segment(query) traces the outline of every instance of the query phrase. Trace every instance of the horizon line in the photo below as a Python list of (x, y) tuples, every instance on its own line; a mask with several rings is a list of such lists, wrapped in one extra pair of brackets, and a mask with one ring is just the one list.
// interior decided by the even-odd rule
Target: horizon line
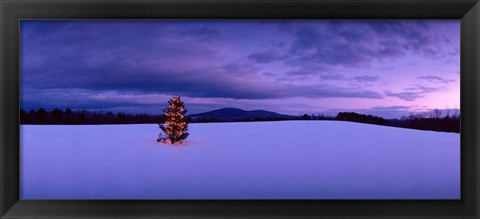
[[(222, 107), (224, 108), (219, 108), (211, 110), (204, 111), (197, 113), (189, 114), (185, 114), (188, 116), (206, 113), (219, 110), (226, 109), (236, 109), (249, 112), (256, 111), (264, 111), (279, 114), (285, 116), (301, 116), (305, 115), (312, 116), (335, 116), (339, 113), (347, 113), (351, 112), (360, 114), (365, 115), (369, 115), (378, 117), (385, 118), (384, 116), (379, 116), (378, 114), (366, 113), (360, 111), (363, 110), (369, 110), (369, 109), (338, 110), (334, 113), (321, 112), (317, 113), (300, 113), (295, 115), (288, 113), (282, 113), (275, 111), (271, 111), (262, 109), (246, 110), (241, 108), (231, 107)], [(19, 112), (22, 110), (26, 112), (29, 112), (33, 110), (36, 111), (43, 109), (48, 112), (50, 112), (56, 109), (64, 111), (68, 109), (78, 112), (79, 111), (84, 111), (92, 113), (106, 113), (110, 112), (114, 114), (139, 115), (159, 116), (163, 113), (154, 114), (150, 113), (130, 113), (122, 111), (123, 112), (115, 112), (111, 110), (99, 110), (83, 109), (71, 108), (67, 107), (63, 109), (58, 107), (50, 108), (40, 107), (35, 109), (31, 108), (29, 109), (19, 108)], [(429, 109), (422, 111), (405, 111), (406, 113), (402, 116), (389, 118), (392, 119), (398, 119), (404, 116), (408, 116), (412, 114), (417, 115), (434, 112), (434, 110), (439, 110), (442, 112), (448, 111), (453, 112), (460, 114), (461, 111), (460, 108), (446, 108), (440, 109), (434, 108), (436, 109)], [(373, 109), (375, 108), (370, 108), (370, 110)]]

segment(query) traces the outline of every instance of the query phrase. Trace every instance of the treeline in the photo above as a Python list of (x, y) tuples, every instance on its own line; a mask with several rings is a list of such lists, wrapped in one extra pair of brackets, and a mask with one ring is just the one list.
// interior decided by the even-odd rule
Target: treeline
[(196, 123), (205, 123), (226, 122), (246, 122), (267, 121), (277, 121), (298, 120), (335, 120), (336, 116), (327, 116), (323, 114), (314, 115), (314, 114), (310, 115), (306, 114), (303, 115), (286, 117), (257, 117), (253, 118), (237, 119), (233, 119), (211, 118), (205, 118), (201, 117), (189, 118), (189, 122)]
[(134, 124), (157, 123), (163, 121), (163, 116), (159, 115), (137, 114), (116, 113), (108, 112), (92, 112), (84, 110), (72, 110), (67, 108), (66, 110), (58, 109), (54, 109), (50, 111), (41, 108), (37, 110), (29, 110), (28, 112), (22, 109), (20, 111), (20, 123), (23, 124)]
[(356, 122), (373, 124), (382, 125), (387, 125), (388, 121), (385, 119), (381, 117), (370, 115), (366, 115), (353, 112), (341, 112), (337, 114), (336, 119), (336, 120), (347, 121), (352, 121)]
[(380, 117), (369, 115), (360, 114), (352, 112), (342, 112), (337, 114), (336, 120), (348, 121), (364, 123), (382, 125), (397, 127), (416, 129), (423, 130), (441, 131), (448, 132), (455, 132), (460, 133), (460, 114), (457, 112), (452, 114), (448, 113), (443, 116), (438, 111), (434, 111), (434, 113), (425, 113), (415, 114), (411, 113), (409, 116), (405, 116), (400, 119), (385, 119)]
[(435, 115), (435, 113), (431, 114), (425, 113), (415, 114), (411, 113), (409, 116), (405, 116), (400, 119), (395, 119), (389, 120), (389, 125), (393, 126), (424, 130), (442, 131), (449, 132), (453, 132), (460, 133), (460, 116), (459, 111), (455, 111), (451, 114), (447, 112), (448, 113), (443, 116), (440, 114)]
[[(281, 117), (263, 118), (256, 117), (256, 118), (237, 120), (225, 120), (213, 118), (188, 118), (188, 122), (195, 123), (228, 122), (244, 122), (267, 121), (304, 120), (330, 120), (347, 121), (389, 126), (425, 130), (452, 132), (460, 133), (460, 116), (459, 111), (449, 112), (443, 115), (440, 111), (436, 110), (431, 113), (410, 114), (399, 119), (385, 119), (381, 117), (351, 112), (341, 112), (334, 116), (327, 116), (322, 114), (316, 115), (309, 115), (305, 114), (300, 116), (288, 118)], [(166, 120), (163, 115), (133, 114), (105, 112), (92, 112), (84, 110), (59, 109), (55, 109), (48, 111), (42, 108), (39, 109), (26, 111), (22, 109), (20, 111), (20, 123), (23, 124), (143, 124), (160, 123)]]
[(295, 120), (291, 118), (277, 117), (271, 117), (265, 118), (255, 117), (257, 118), (238, 119), (231, 119), (211, 118), (188, 118), (188, 121), (192, 123), (209, 123), (228, 122), (247, 122), (266, 121), (276, 121)]

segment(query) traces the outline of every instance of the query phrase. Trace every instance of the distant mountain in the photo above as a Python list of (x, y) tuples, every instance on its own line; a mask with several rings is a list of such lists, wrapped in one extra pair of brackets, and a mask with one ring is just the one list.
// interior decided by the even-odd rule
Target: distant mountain
[(221, 109), (215, 110), (202, 113), (189, 115), (189, 117), (195, 120), (198, 119), (222, 120), (224, 121), (247, 120), (252, 120), (259, 119), (263, 120), (268, 119), (292, 119), (297, 117), (295, 116), (278, 114), (278, 113), (262, 110), (255, 110), (249, 111), (236, 108), (223, 108)]

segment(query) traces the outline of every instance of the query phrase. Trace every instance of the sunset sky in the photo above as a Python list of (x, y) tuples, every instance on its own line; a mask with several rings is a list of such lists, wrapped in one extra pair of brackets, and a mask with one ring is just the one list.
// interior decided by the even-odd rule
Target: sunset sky
[(227, 107), (233, 107), (249, 110), (261, 109), (286, 114), (321, 113), (334, 114), (340, 111), (352, 111), (392, 118), (437, 108), (460, 108), (460, 20), (260, 20), (110, 20), (106, 21), (92, 20), (58, 21), (26, 20), (21, 23), (21, 105), (23, 109), (52, 108), (66, 108), (105, 111), (158, 114), (172, 95), (180, 95), (191, 113), (197, 113)]

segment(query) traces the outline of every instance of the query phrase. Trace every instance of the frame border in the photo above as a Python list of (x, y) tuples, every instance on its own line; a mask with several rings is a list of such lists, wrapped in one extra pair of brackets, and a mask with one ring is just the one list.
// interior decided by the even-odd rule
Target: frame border
[[(0, 177), (0, 217), (9, 218), (72, 218), (107, 217), (124, 218), (128, 217), (143, 218), (209, 218), (213, 217), (228, 218), (312, 218), (338, 217), (347, 218), (406, 218), (480, 218), (479, 191), (479, 177), (480, 87), (480, 0), (298, 0), (243, 0), (116, 0), (0, 0)], [(461, 19), (461, 157), (461, 200), (294, 200), (198, 200), (71, 200), (61, 201), (19, 200), (19, 23), (20, 19)]]

